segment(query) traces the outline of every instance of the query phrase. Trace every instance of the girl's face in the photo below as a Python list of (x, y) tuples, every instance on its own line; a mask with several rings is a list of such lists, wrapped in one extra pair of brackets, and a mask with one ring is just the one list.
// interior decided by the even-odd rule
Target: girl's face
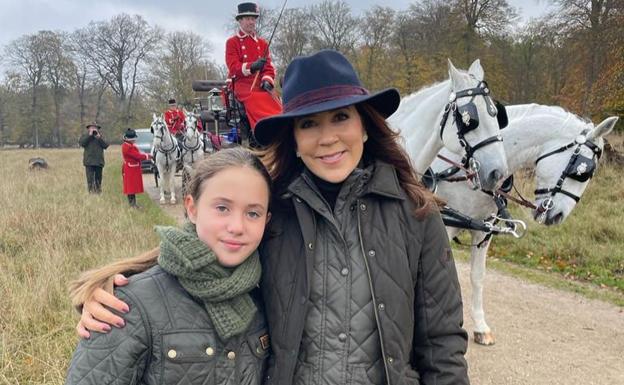
[(356, 167), (362, 158), (364, 147), (364, 130), (361, 118), (354, 105), (342, 108), (310, 115), (295, 119), (294, 126), (294, 136), (298, 154), (308, 169), (320, 178), (329, 182), (336, 183), (344, 181)]
[(209, 247), (214, 251), (220, 264), (227, 267), (237, 266), (247, 259), (258, 246), (262, 238), (265, 226), (270, 216), (268, 211), (269, 189), (265, 180), (259, 172), (249, 167), (241, 167), (226, 168), (202, 183), (200, 197), (196, 202), (190, 194), (185, 197), (185, 205), (189, 218), (196, 226), (198, 237)]

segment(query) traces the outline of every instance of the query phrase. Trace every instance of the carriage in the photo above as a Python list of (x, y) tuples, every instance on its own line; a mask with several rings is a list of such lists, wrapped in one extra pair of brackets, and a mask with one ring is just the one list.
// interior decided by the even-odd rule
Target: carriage
[(195, 98), (195, 112), (200, 119), (205, 132), (209, 140), (207, 145), (212, 145), (212, 150), (219, 150), (222, 146), (241, 145), (254, 147), (255, 144), (248, 119), (247, 119), (243, 105), (234, 96), (233, 88), (231, 81), (213, 80), (195, 80), (192, 84), (192, 89), (196, 92), (206, 92), (205, 96)]

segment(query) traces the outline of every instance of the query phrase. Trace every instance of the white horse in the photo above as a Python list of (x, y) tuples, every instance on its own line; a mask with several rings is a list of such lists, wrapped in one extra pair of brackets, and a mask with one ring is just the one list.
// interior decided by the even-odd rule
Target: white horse
[(399, 130), (405, 141), (405, 147), (417, 172), (423, 174), (444, 146), (453, 153), (466, 157), (464, 163), (467, 168), (477, 171), (478, 180), (483, 188), (494, 190), (502, 180), (502, 176), (509, 173), (504, 148), (499, 135), (499, 126), (496, 116), (497, 110), (489, 95), (490, 91), (484, 80), (484, 72), (479, 60), (474, 61), (467, 72), (457, 70), (449, 60), (448, 65), (450, 79), (412, 94), (402, 99), (398, 110), (387, 119), (392, 127)]
[(159, 184), (160, 192), (160, 204), (166, 204), (165, 193), (170, 191), (170, 204), (176, 204), (175, 185), (174, 178), (179, 154), (177, 140), (170, 132), (167, 127), (162, 115), (158, 116), (153, 113), (153, 120), (151, 124), (151, 129), (154, 133), (153, 148), (155, 153), (154, 158), (154, 162), (156, 165), (161, 183)]
[(183, 139), (179, 146), (180, 147), (183, 164), (182, 186), (183, 194), (186, 194), (186, 186), (192, 175), (195, 163), (204, 158), (204, 146), (202, 137), (197, 128), (197, 118), (193, 113), (185, 111), (185, 129)]
[[(535, 204), (539, 208), (533, 212), (535, 219), (548, 225), (554, 225), (562, 223), (572, 211), (588, 185), (604, 143), (603, 137), (610, 133), (619, 118), (611, 116), (596, 126), (559, 107), (530, 104), (526, 105), (507, 106), (509, 126), (501, 131), (504, 141), (510, 175), (524, 167), (535, 169), (536, 193), (537, 198)], [(471, 316), (475, 324), (474, 337), (476, 343), (487, 345), (494, 344), (495, 338), (485, 319), (483, 304), (483, 285), (489, 240), (478, 246), (485, 236), (483, 232), (471, 230), (471, 273), (472, 301)], [(456, 183), (440, 181), (437, 185), (436, 194), (447, 201), (449, 206), (476, 219), (484, 220), (497, 211), (497, 207), (491, 196), (481, 191), (475, 191), (465, 183)], [(449, 167), (448, 163), (436, 159), (431, 168), (437, 173)], [(446, 227), (450, 239), (456, 236), (462, 229)], [(443, 151), (444, 156), (457, 159), (456, 155)]]

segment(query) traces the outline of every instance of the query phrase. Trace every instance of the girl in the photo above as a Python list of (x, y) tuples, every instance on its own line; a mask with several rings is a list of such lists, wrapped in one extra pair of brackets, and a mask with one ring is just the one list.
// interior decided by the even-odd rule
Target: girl
[[(266, 148), (264, 160), (273, 180), (272, 219), (260, 249), (263, 266), (262, 290), (272, 342), (272, 358), (267, 377), (268, 384), (291, 385), (387, 384), (392, 385), (463, 385), (469, 383), (464, 355), (467, 347), (467, 335), (464, 330), (460, 289), (449, 242), (437, 206), (438, 201), (418, 182), (407, 155), (398, 142), (398, 134), (390, 129), (385, 119), (397, 109), (401, 98), (396, 90), (389, 89), (373, 94), (363, 88), (351, 64), (338, 52), (325, 50), (310, 56), (295, 58), (286, 70), (283, 87), (284, 113), (257, 122), (255, 137)], [(86, 302), (78, 331), (101, 330), (105, 324), (92, 319), (113, 323), (123, 320), (103, 309), (98, 302), (119, 310), (124, 305), (101, 289), (95, 289), (93, 300)]]
[(121, 149), (123, 160), (123, 166), (122, 170), (123, 180), (123, 193), (127, 196), (130, 207), (139, 209), (139, 207), (136, 202), (136, 195), (144, 192), (141, 165), (141, 161), (150, 159), (151, 155), (147, 154), (141, 153), (139, 149), (135, 144), (137, 137), (136, 131), (128, 127), (123, 137), (123, 143)]
[(90, 338), (79, 343), (68, 372), (66, 384), (96, 384), (105, 383), (128, 384), (260, 384), (269, 345), (267, 332), (260, 304), (253, 292), (262, 274), (257, 249), (269, 217), (270, 178), (260, 161), (248, 151), (238, 148), (223, 150), (198, 163), (184, 205), (190, 221), (181, 228), (156, 227), (161, 239), (160, 247), (139, 257), (119, 262), (95, 272), (88, 272), (72, 287), (72, 295), (80, 300), (89, 289), (81, 286), (81, 282), (91, 282), (100, 285), (112, 271), (142, 271), (148, 266), (155, 266), (131, 278), (128, 284), (114, 293), (128, 305), (124, 310), (125, 327), (116, 329), (107, 334), (93, 333)]

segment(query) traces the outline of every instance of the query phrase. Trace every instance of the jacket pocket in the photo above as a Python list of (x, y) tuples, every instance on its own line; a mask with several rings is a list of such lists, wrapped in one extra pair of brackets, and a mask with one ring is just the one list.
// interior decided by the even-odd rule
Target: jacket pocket
[(222, 348), (218, 345), (213, 331), (209, 330), (185, 330), (181, 331), (170, 332), (162, 334), (162, 373), (161, 378), (163, 384), (176, 384), (184, 382), (195, 383), (194, 381), (198, 381), (198, 383), (214, 383), (216, 357), (220, 354), (223, 354)]
[(267, 361), (270, 351), (270, 344), (268, 332), (266, 328), (262, 328), (259, 330), (248, 334), (244, 343), (241, 349), (248, 351), (245, 356), (250, 358), (239, 362), (239, 372), (240, 374), (239, 385), (261, 385), (267, 368)]
[(380, 360), (377, 363), (371, 367), (367, 364), (347, 365), (347, 385), (360, 385), (379, 384), (384, 383), (383, 367)]

